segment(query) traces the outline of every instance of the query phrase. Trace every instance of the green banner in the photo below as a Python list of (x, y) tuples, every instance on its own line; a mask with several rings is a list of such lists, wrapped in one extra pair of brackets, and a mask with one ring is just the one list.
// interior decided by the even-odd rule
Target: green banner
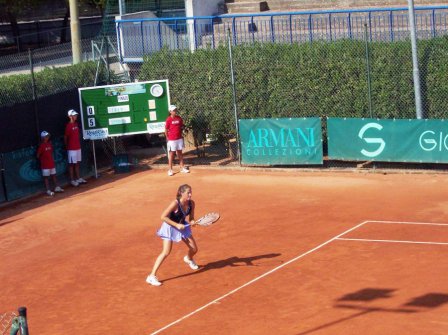
[(376, 161), (403, 162), (437, 163), (448, 163), (448, 123), (444, 120), (420, 120), (416, 119), (398, 120), (372, 119), (328, 118), (327, 123), (328, 147), (328, 155), (330, 159)]
[(239, 130), (243, 164), (258, 165), (299, 165), (322, 164), (323, 159), (321, 123), (320, 118), (284, 118), (280, 119), (239, 119)]

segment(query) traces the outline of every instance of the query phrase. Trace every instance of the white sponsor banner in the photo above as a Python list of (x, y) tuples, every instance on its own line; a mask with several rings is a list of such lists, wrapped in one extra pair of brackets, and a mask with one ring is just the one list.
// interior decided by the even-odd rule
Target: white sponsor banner
[(88, 129), (84, 131), (84, 139), (87, 139), (94, 140), (107, 138), (109, 134), (108, 132), (108, 128), (100, 128), (96, 129)]

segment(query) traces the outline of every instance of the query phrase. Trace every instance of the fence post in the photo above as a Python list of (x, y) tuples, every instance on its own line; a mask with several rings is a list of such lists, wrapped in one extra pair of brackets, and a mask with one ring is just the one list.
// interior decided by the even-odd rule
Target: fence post
[(107, 80), (107, 84), (110, 85), (111, 81), (110, 65), (109, 54), (109, 38), (106, 36), (102, 37), (105, 39), (106, 47), (106, 62)]
[(370, 70), (370, 64), (369, 45), (369, 41), (367, 24), (366, 23), (364, 24), (365, 30), (364, 34), (365, 38), (366, 59), (367, 85), (368, 83), (368, 102), (369, 106), (370, 118), (373, 118), (372, 109), (371, 87)]
[(39, 143), (40, 138), (39, 131), (40, 127), (39, 123), (39, 119), (37, 105), (37, 97), (35, 80), (34, 73), (33, 54), (31, 49), (29, 49), (29, 60), (31, 79), (32, 90), (33, 106), (35, 119), (35, 123), (37, 139), (37, 143)]
[(21, 335), (29, 335), (27, 320), (27, 316), (26, 307), (19, 307), (18, 310), (19, 316), (13, 319), (12, 325), (10, 331), (10, 335), (14, 335), (18, 334), (19, 330)]
[(310, 42), (313, 42), (313, 38), (312, 23), (312, 16), (310, 13), (308, 21), (309, 36)]
[(228, 39), (229, 55), (230, 67), (231, 77), (232, 93), (233, 97), (234, 113), (236, 125), (235, 124), (236, 130), (237, 152), (239, 165), (241, 165), (241, 158), (239, 138), (239, 129), (238, 118), (237, 103), (236, 96), (235, 79), (233, 65), (233, 58), (232, 51), (231, 34), (230, 29), (228, 29)]
[(412, 52), (413, 70), (414, 92), (415, 96), (416, 114), (416, 119), (422, 119), (423, 117), (422, 104), (421, 97), (420, 78), (418, 61), (416, 28), (415, 23), (414, 4), (413, 0), (408, 0), (409, 10), (409, 17), (411, 38)]
[(431, 25), (432, 37), (435, 38), (436, 36), (436, 22), (435, 13), (435, 9), (432, 10), (431, 21)]
[(4, 196), (6, 201), (8, 201), (8, 194), (7, 190), (5, 177), (6, 177), (4, 165), (4, 155), (2, 154), (0, 154), (0, 170), (2, 182), (2, 187)]
[(352, 29), (351, 18), (351, 14), (349, 11), (348, 18), (348, 27), (349, 35), (349, 39), (352, 39)]

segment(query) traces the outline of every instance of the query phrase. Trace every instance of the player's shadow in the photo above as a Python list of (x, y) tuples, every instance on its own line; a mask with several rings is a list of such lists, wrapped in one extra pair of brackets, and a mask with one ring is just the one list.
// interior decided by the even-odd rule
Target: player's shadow
[(366, 288), (355, 292), (347, 294), (338, 299), (334, 307), (339, 308), (350, 309), (356, 311), (355, 313), (349, 316), (332, 321), (305, 331), (295, 334), (298, 335), (308, 335), (339, 324), (374, 312), (389, 313), (400, 313), (409, 314), (421, 312), (422, 310), (417, 307), (430, 308), (435, 308), (447, 303), (448, 303), (448, 295), (439, 293), (429, 293), (412, 299), (408, 302), (397, 308), (389, 308), (369, 306), (367, 304), (375, 300), (393, 298), (393, 294), (397, 289), (381, 288)]
[(167, 281), (180, 278), (198, 274), (206, 271), (224, 268), (227, 267), (250, 266), (260, 266), (254, 261), (265, 259), (277, 257), (281, 255), (280, 253), (270, 253), (272, 254), (267, 254), (255, 256), (247, 257), (240, 257), (234, 256), (229, 258), (208, 263), (204, 265), (200, 265), (199, 269), (193, 272), (191, 272), (177, 276), (165, 279), (164, 282)]

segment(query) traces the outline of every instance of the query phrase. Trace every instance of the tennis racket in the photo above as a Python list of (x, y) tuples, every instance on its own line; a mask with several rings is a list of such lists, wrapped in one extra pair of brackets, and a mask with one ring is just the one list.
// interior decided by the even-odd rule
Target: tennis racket
[[(212, 212), (203, 216), (197, 220), (196, 219), (196, 224), (200, 225), (201, 226), (209, 226), (216, 222), (220, 218), (220, 214), (216, 212)], [(190, 224), (186, 224), (185, 226), (190, 226)]]

